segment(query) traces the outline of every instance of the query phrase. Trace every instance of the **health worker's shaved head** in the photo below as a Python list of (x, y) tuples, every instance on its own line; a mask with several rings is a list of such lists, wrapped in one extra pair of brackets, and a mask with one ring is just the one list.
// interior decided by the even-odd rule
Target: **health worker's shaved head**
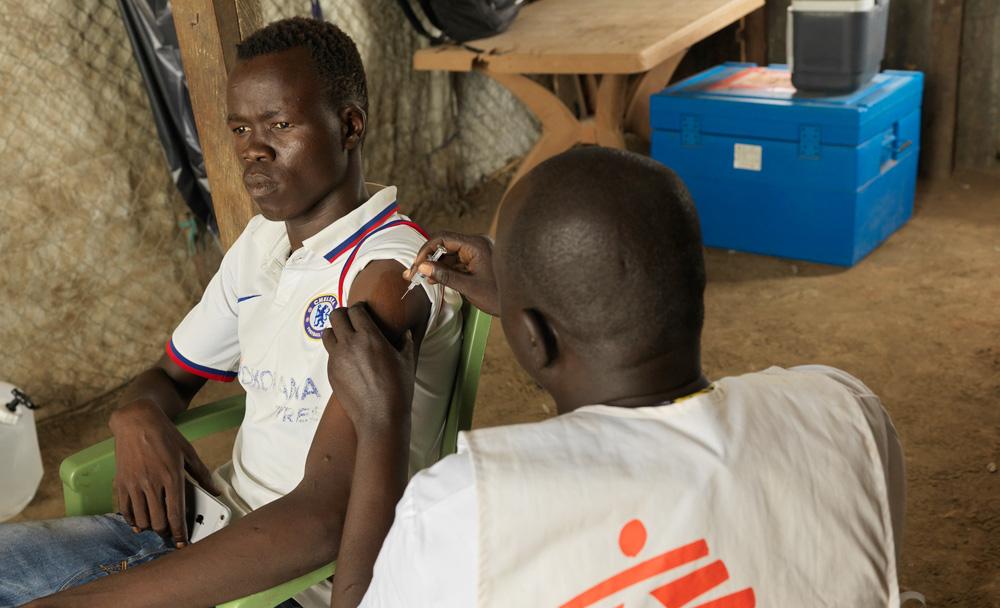
[(588, 353), (619, 368), (656, 357), (680, 361), (693, 356), (697, 362), (704, 313), (703, 298), (705, 275), (699, 221), (691, 197), (680, 179), (671, 170), (644, 156), (598, 147), (572, 150), (541, 163), (514, 186), (504, 204), (497, 235), (498, 273), (501, 277), (501, 309), (510, 304), (537, 310), (553, 326), (560, 342), (567, 343), (578, 353)]

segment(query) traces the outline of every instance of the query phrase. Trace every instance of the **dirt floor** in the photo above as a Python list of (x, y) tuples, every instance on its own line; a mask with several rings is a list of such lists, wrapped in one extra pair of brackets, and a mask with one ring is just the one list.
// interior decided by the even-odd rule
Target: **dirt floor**
[[(901, 587), (925, 593), (930, 607), (1000, 608), (1000, 473), (996, 473), (1000, 453), (1000, 178), (970, 173), (931, 187), (922, 183), (913, 220), (872, 255), (850, 270), (717, 250), (708, 251), (707, 320), (704, 341), (704, 366), (713, 379), (774, 366), (820, 363), (838, 366), (860, 377), (882, 397), (897, 426), (906, 453), (908, 485), (907, 516), (901, 572)], [(475, 427), (543, 419), (554, 414), (553, 403), (517, 366), (496, 323), (485, 359), (475, 419)], [(108, 435), (105, 424), (111, 398), (84, 411), (44, 421), (39, 431), (47, 468), (42, 490), (22, 516), (31, 520), (62, 514), (57, 468), (63, 457)], [(417, 217), (428, 228), (485, 231), (506, 182), (502, 177), (486, 183), (459, 206), (448, 205), (433, 216)], [(197, 443), (209, 463), (220, 463), (227, 458), (232, 433)], [(201, 403), (229, 393), (234, 387), (217, 387), (198, 397)]]

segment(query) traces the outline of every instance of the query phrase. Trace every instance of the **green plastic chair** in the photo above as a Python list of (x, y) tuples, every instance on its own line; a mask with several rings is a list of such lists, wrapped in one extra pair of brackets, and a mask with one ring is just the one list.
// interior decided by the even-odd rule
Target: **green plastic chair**
[[(443, 436), (441, 458), (455, 452), (459, 430), (470, 430), (484, 352), (491, 323), (489, 315), (466, 303), (463, 307), (464, 321), (462, 346)], [(60, 468), (67, 517), (108, 513), (113, 511), (112, 482), (115, 472), (114, 444), (111, 438), (79, 451), (63, 461)], [(240, 425), (244, 417), (245, 397), (241, 395), (225, 399), (184, 412), (176, 420), (177, 427), (188, 440), (193, 441)], [(273, 588), (223, 604), (223, 608), (271, 608), (333, 575), (336, 566), (334, 562), (312, 572)]]

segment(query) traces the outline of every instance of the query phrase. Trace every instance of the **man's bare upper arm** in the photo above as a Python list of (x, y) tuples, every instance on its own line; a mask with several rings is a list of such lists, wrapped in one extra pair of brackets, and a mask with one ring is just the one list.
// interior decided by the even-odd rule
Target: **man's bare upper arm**
[[(424, 289), (416, 289), (400, 300), (409, 284), (402, 278), (403, 266), (394, 260), (378, 260), (370, 263), (359, 273), (351, 287), (348, 305), (365, 302), (373, 318), (391, 342), (398, 344), (407, 330), (412, 331), (415, 353), (419, 353), (419, 347), (427, 327), (430, 311), (430, 302)], [(304, 482), (314, 487), (333, 483), (336, 487), (335, 492), (345, 504), (349, 493), (356, 446), (356, 438), (352, 424), (336, 398), (336, 387), (333, 387), (334, 396), (330, 399), (318, 426), (306, 461)]]
[(427, 327), (431, 306), (425, 290), (417, 288), (402, 298), (409, 284), (401, 277), (405, 267), (395, 260), (378, 260), (370, 263), (358, 274), (351, 288), (349, 306), (365, 301), (372, 316), (389, 340), (397, 344), (404, 333), (409, 329), (412, 333), (417, 353)]

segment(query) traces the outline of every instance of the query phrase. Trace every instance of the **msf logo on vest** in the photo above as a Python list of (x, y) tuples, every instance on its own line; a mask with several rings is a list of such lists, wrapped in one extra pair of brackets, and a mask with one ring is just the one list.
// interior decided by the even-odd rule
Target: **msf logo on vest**
[[(617, 608), (627, 608), (624, 604), (611, 602), (606, 604), (602, 601), (621, 591), (642, 585), (652, 587), (648, 593), (658, 604), (666, 608), (756, 608), (755, 596), (752, 588), (746, 588), (706, 602), (695, 603), (698, 598), (719, 586), (729, 579), (729, 574), (722, 560), (717, 560), (664, 584), (648, 583), (651, 579), (668, 571), (708, 556), (709, 552), (706, 541), (702, 539), (653, 556), (599, 582), (560, 606), (560, 608), (585, 608), (599, 605), (613, 605)], [(625, 557), (636, 558), (644, 550), (648, 534), (642, 521), (635, 519), (624, 525), (619, 534), (619, 546)]]

